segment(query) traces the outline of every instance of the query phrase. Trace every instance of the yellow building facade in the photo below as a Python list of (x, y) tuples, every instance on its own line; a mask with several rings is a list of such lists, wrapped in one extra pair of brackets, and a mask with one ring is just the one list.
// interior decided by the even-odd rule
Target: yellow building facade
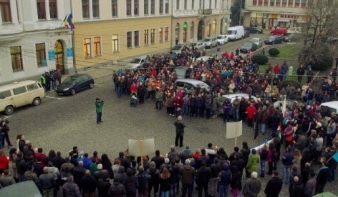
[[(160, 2), (151, 0), (129, 0), (103, 1), (89, 0), (85, 1), (73, 0), (80, 5), (73, 5), (75, 30), (74, 33), (75, 64), (77, 69), (89, 67), (97, 65), (102, 65), (127, 59), (131, 57), (147, 55), (159, 52), (169, 51), (171, 44), (171, 17), (169, 8), (170, 4), (165, 1)], [(84, 5), (87, 1), (89, 6)], [(101, 3), (97, 6), (95, 6), (96, 3)]]

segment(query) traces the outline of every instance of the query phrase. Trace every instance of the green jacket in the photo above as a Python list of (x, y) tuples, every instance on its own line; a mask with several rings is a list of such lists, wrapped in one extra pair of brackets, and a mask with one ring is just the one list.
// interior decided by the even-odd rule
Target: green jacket
[(248, 172), (250, 172), (250, 173), (255, 171), (257, 172), (259, 164), (259, 158), (258, 154), (251, 154), (249, 157), (248, 162), (246, 166)]
[(40, 77), (40, 81), (42, 85), (45, 85), (46, 83), (46, 79), (43, 75)]
[(95, 104), (96, 108), (96, 112), (98, 113), (102, 113), (102, 108), (104, 103), (102, 101), (100, 102), (96, 102)]

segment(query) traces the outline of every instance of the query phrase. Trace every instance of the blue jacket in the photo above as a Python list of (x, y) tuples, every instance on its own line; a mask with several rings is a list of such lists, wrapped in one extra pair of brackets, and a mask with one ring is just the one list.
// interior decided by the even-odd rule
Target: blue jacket
[(89, 158), (83, 157), (83, 161), (82, 159), (83, 163), (83, 167), (86, 169), (90, 169), (89, 168), (92, 163), (92, 162)]
[(227, 164), (224, 165), (224, 170), (220, 173), (219, 177), (220, 179), (219, 184), (220, 182), (220, 186), (229, 186), (231, 179), (231, 171), (229, 169), (229, 165)]
[(197, 97), (195, 100), (197, 108), (198, 107), (202, 107), (203, 105), (203, 99), (201, 97)]

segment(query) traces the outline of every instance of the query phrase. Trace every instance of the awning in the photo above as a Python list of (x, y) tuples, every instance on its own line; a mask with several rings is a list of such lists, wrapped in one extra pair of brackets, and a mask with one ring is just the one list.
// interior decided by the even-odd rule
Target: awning
[(281, 18), (276, 20), (278, 21), (276, 22), (290, 22), (290, 19), (286, 19), (285, 17), (285, 19)]

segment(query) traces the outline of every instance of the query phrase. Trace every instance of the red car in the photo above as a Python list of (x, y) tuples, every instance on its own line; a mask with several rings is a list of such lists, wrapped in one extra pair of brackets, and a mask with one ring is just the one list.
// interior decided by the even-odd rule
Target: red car
[(276, 29), (274, 30), (273, 30), (269, 33), (272, 35), (286, 35), (287, 33), (287, 29)]

